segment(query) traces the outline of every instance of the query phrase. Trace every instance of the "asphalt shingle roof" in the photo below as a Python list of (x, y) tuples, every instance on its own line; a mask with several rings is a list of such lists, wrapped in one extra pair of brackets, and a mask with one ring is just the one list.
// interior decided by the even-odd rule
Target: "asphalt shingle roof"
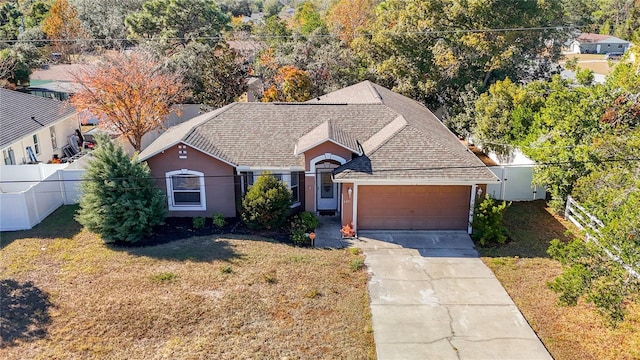
[(51, 125), (68, 117), (76, 112), (74, 108), (61, 101), (32, 95), (5, 89), (0, 89), (0, 148), (10, 145), (14, 142), (38, 131), (42, 128)]
[(306, 103), (235, 103), (188, 121), (174, 129), (170, 129), (140, 154), (140, 159), (144, 160), (177, 143), (182, 142), (236, 166), (287, 168), (294, 166), (304, 167), (304, 157), (294, 151), (330, 140), (352, 150), (363, 149), (365, 153), (333, 171), (335, 178), (345, 181), (352, 179), (420, 179), (430, 181), (463, 181), (494, 182), (498, 179), (425, 107), (417, 102), (372, 83), (366, 81), (329, 94)]

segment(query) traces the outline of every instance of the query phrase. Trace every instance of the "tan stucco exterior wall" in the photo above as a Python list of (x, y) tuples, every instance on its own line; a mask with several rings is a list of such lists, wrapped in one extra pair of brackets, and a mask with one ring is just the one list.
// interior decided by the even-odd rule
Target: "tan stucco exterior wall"
[[(179, 144), (187, 148), (178, 149), (178, 145), (171, 147), (147, 160), (152, 173), (160, 189), (167, 191), (165, 176), (167, 172), (185, 169), (204, 173), (205, 180), (206, 211), (170, 211), (167, 216), (182, 217), (204, 216), (210, 217), (218, 211), (226, 217), (232, 217), (236, 216), (235, 201), (235, 191), (234, 187), (235, 175), (234, 168), (230, 165), (225, 163), (188, 146)], [(186, 154), (179, 154), (179, 150), (186, 150)], [(186, 159), (182, 159), (178, 156), (186, 156)]]

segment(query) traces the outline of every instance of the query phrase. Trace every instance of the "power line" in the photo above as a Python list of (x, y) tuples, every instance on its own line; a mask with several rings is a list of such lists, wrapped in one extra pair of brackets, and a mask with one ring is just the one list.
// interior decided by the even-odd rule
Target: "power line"
[[(378, 33), (358, 33), (359, 36), (371, 37), (381, 33), (388, 35), (433, 35), (448, 34), (481, 33), (513, 32), (532, 31), (543, 31), (554, 30), (558, 31), (567, 30), (574, 30), (580, 27), (574, 26), (559, 25), (557, 26), (517, 27), (512, 28), (462, 29), (448, 29), (436, 30), (414, 31), (404, 31), (382, 30)], [(84, 38), (62, 39), (50, 39), (0, 40), (0, 43), (31, 43), (44, 42), (48, 43), (67, 42), (85, 42), (89, 41), (102, 42), (123, 42), (156, 41), (211, 40), (221, 41), (226, 39), (223, 35), (207, 36), (157, 38), (145, 38), (141, 39), (123, 38)], [(275, 39), (291, 39), (300, 37), (313, 38), (338, 38), (339, 36), (335, 34), (314, 34), (302, 35), (298, 34), (286, 35), (268, 35), (252, 34), (247, 36), (243, 34), (244, 39), (258, 40)], [(226, 38), (233, 41), (233, 35), (242, 33), (236, 32), (226, 37)]]
[[(595, 164), (606, 163), (625, 162), (629, 163), (634, 162), (640, 162), (640, 158), (633, 157), (631, 158), (610, 158), (595, 160), (569, 161), (545, 162), (530, 165), (534, 167), (555, 166), (582, 164)], [(139, 180), (144, 178), (121, 177), (113, 178), (88, 179), (84, 178), (80, 179), (60, 179), (33, 181), (34, 180), (10, 180), (0, 181), (0, 184), (21, 183), (54, 183), (96, 181), (132, 181)], [(404, 167), (400, 168), (385, 168), (377, 169), (373, 172), (382, 172), (407, 171), (411, 172), (444, 170), (467, 169), (483, 169), (488, 167), (484, 165), (474, 165), (472, 166), (454, 166), (424, 167), (408, 168)], [(241, 173), (232, 175), (202, 175), (204, 176), (188, 175), (200, 178), (239, 178), (245, 175)], [(293, 173), (303, 173), (303, 171), (292, 171), (290, 172), (271, 172), (272, 175), (289, 175)], [(168, 177), (147, 177), (143, 179), (165, 181)], [(234, 182), (234, 185), (242, 184), (239, 182)], [(260, 173), (254, 176), (262, 176)], [(212, 183), (207, 186), (213, 186)]]

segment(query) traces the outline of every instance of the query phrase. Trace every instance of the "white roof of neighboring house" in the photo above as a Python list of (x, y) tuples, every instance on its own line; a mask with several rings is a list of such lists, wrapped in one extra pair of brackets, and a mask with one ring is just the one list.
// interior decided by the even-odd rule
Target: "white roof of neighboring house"
[(574, 40), (582, 44), (588, 44), (595, 43), (593, 44), (602, 43), (624, 43), (628, 44), (630, 42), (611, 35), (605, 35), (589, 33), (583, 33)]

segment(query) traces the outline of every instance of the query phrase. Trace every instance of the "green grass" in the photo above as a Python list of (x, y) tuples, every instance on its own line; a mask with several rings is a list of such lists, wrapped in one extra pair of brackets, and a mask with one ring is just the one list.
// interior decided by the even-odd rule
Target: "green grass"
[(591, 305), (580, 302), (576, 307), (564, 307), (557, 305), (557, 295), (547, 288), (546, 284), (562, 272), (561, 265), (546, 254), (550, 240), (555, 238), (566, 240), (579, 235), (575, 228), (569, 223), (551, 212), (542, 200), (534, 202), (515, 202), (506, 211), (504, 221), (509, 231), (511, 242), (497, 247), (479, 249), (483, 261), (491, 268), (539, 337), (556, 360), (571, 359), (640, 359), (640, 305), (636, 304), (632, 306), (628, 319), (615, 329), (609, 328)]

